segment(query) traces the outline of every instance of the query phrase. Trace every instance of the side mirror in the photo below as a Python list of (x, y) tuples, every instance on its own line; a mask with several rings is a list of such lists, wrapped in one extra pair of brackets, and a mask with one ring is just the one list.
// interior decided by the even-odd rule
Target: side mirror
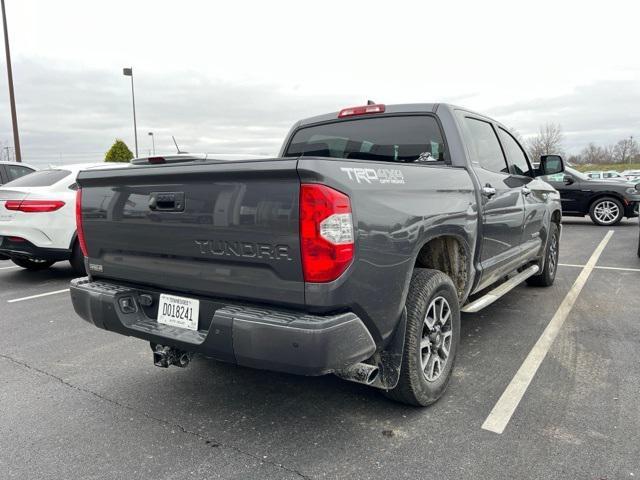
[(542, 155), (540, 159), (540, 164), (539, 168), (540, 172), (540, 175), (552, 175), (564, 172), (564, 165), (562, 157), (558, 155)]
[(564, 175), (563, 182), (566, 185), (570, 185), (574, 183), (575, 181), (572, 177), (568, 175)]

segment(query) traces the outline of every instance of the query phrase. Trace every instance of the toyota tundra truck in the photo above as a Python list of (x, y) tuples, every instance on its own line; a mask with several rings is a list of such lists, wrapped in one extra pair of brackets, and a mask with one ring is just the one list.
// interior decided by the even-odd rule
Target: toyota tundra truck
[(277, 158), (228, 160), (208, 155), (139, 158), (128, 168), (80, 172), (77, 182), (77, 232), (89, 277), (72, 280), (70, 294), (77, 315), (100, 328), (149, 341), (156, 366), (187, 366), (195, 353), (248, 367), (312, 376), (330, 374), (381, 389), (391, 399), (418, 406), (430, 405), (443, 394), (451, 376), (460, 339), (460, 312), (478, 312), (524, 281), (533, 286), (549, 286), (554, 282), (558, 261), (561, 215), (559, 193), (540, 177), (564, 171), (560, 156), (544, 155), (535, 169), (518, 139), (503, 125), (483, 115), (447, 104), (368, 105), (301, 120), (292, 127)]

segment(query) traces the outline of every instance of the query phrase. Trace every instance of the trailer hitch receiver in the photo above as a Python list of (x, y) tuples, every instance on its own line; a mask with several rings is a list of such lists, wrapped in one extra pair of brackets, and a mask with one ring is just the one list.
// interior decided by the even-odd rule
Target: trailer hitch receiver
[(174, 365), (183, 368), (187, 367), (190, 362), (192, 354), (169, 346), (157, 345), (152, 344), (154, 365), (163, 368), (167, 368), (171, 365)]

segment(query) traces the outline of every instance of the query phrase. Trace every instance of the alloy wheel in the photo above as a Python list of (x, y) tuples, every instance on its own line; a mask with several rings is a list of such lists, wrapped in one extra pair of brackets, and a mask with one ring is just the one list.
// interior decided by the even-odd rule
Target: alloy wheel
[(424, 320), (420, 345), (421, 368), (427, 381), (432, 382), (436, 381), (445, 370), (450, 357), (451, 346), (453, 335), (451, 318), (452, 314), (450, 306), (446, 299), (441, 295), (432, 300), (428, 307)]
[(619, 215), (620, 211), (619, 206), (615, 203), (609, 200), (605, 200), (598, 203), (595, 207), (594, 212), (594, 216), (600, 223), (604, 224), (608, 224), (612, 223), (616, 221)]

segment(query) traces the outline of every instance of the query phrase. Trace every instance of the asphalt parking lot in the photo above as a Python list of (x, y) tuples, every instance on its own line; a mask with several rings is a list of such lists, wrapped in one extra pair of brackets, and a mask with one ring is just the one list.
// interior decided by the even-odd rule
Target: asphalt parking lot
[[(478, 314), (463, 314), (461, 348), (454, 377), (446, 396), (429, 409), (418, 409), (392, 403), (374, 390), (331, 377), (307, 378), (234, 367), (199, 358), (187, 370), (154, 368), (148, 343), (96, 329), (75, 316), (65, 289), (73, 274), (65, 262), (35, 275), (0, 261), (0, 479), (183, 478), (302, 478), (581, 479), (618, 479), (640, 477), (640, 262), (636, 254), (638, 235), (637, 219), (609, 229), (597, 227), (585, 219), (565, 219), (556, 285), (548, 289), (521, 286)], [(553, 318), (558, 328), (549, 349), (531, 376), (531, 381), (500, 434), (482, 427), (511, 384)], [(614, 230), (583, 287), (567, 311), (567, 295), (609, 230)]]

